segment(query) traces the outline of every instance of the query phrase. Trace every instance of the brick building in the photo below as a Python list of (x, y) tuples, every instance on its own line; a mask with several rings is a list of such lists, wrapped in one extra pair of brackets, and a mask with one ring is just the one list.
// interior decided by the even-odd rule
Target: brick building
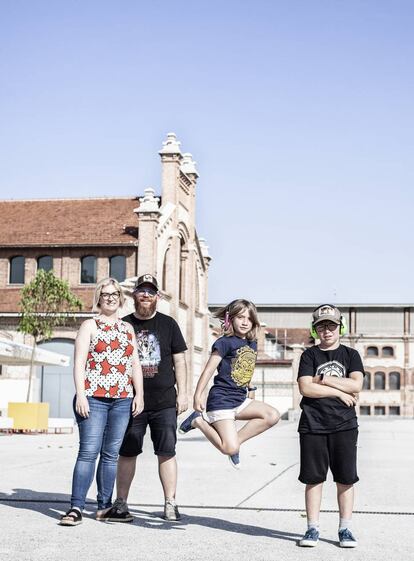
[[(173, 316), (179, 323), (189, 347), (187, 357), (189, 373), (198, 375), (205, 361), (209, 333), (207, 297), (209, 255), (205, 242), (197, 236), (195, 224), (196, 189), (198, 174), (191, 154), (183, 154), (174, 133), (169, 133), (159, 153), (161, 158), (161, 197), (156, 197), (153, 189), (146, 189), (143, 197), (120, 197), (36, 200), (0, 200), (1, 221), (0, 226), (0, 337), (28, 344), (31, 339), (18, 332), (19, 306), (22, 286), (33, 279), (38, 268), (52, 269), (57, 276), (65, 280), (83, 302), (83, 311), (76, 315), (73, 325), (55, 332), (53, 340), (43, 343), (46, 349), (73, 355), (73, 343), (78, 326), (84, 318), (92, 316), (91, 307), (95, 285), (102, 277), (113, 276), (122, 282), (128, 297), (123, 311), (127, 313), (133, 309), (131, 291), (137, 276), (149, 272), (158, 277), (162, 295), (159, 310)], [(70, 416), (70, 402), (73, 391), (71, 368), (46, 367), (38, 369), (31, 399), (51, 402), (51, 416)], [(22, 401), (27, 384), (28, 368), (2, 365), (0, 373), (0, 411), (4, 411), (9, 400)], [(192, 392), (192, 378), (187, 391)]]

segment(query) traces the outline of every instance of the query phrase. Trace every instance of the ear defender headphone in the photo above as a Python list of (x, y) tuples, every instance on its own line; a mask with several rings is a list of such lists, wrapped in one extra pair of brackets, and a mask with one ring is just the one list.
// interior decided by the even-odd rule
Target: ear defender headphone
[[(339, 334), (341, 337), (347, 334), (347, 325), (346, 318), (342, 315), (340, 315), (340, 327)], [(314, 340), (319, 339), (319, 336), (314, 325), (312, 323), (310, 329), (310, 334), (311, 336)], [(330, 308), (335, 308), (335, 306), (328, 304), (324, 304), (324, 305), (317, 307), (313, 312), (313, 313), (320, 308), (327, 306), (332, 307)]]
[(222, 325), (225, 331), (227, 331), (230, 327), (231, 326), (230, 311), (231, 306), (236, 302), (236, 300), (232, 300), (226, 307), (226, 309), (224, 318), (222, 321)]

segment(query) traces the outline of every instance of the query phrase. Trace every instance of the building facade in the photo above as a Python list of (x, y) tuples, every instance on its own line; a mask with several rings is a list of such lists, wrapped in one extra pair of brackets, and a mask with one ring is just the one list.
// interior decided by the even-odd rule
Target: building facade
[[(96, 282), (105, 277), (113, 276), (121, 282), (127, 295), (127, 300), (122, 313), (133, 311), (132, 291), (136, 277), (149, 272), (158, 278), (161, 294), (159, 310), (172, 316), (178, 321), (188, 345), (187, 361), (189, 374), (188, 393), (192, 393), (193, 382), (192, 375), (198, 376), (207, 357), (209, 330), (207, 298), (209, 256), (206, 242), (197, 236), (195, 220), (196, 191), (198, 174), (191, 154), (181, 152), (180, 145), (174, 133), (169, 133), (159, 153), (161, 160), (161, 192), (158, 198), (153, 189), (146, 189), (142, 197), (119, 197), (35, 200), (0, 200), (1, 223), (0, 228), (0, 338), (31, 344), (30, 338), (18, 332), (20, 298), (22, 287), (33, 279), (38, 269), (53, 270), (56, 276), (67, 281), (71, 289), (83, 302), (83, 310), (75, 315), (71, 324), (55, 332), (52, 340), (42, 343), (45, 348), (73, 356), (73, 345), (78, 327), (85, 318), (92, 316), (92, 301)], [(50, 401), (52, 417), (71, 415), (71, 397), (73, 393), (72, 369), (48, 366), (38, 369), (31, 400)], [(5, 413), (8, 401), (23, 401), (27, 386), (28, 368), (2, 365), (0, 372), (0, 411)]]

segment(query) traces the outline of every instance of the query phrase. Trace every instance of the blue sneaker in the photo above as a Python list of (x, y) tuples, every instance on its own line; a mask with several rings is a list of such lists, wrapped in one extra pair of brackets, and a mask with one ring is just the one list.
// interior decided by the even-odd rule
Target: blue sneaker
[(184, 434), (195, 428), (191, 424), (194, 419), (202, 415), (201, 414), (201, 413), (197, 411), (193, 411), (180, 425), (178, 431), (179, 429), (179, 433)]
[(347, 528), (340, 530), (338, 532), (339, 543), (340, 547), (349, 548), (353, 548), (358, 546), (357, 541), (350, 530)]
[(229, 455), (228, 458), (230, 463), (234, 469), (240, 469), (240, 458), (239, 453), (235, 453), (237, 454)]
[(304, 547), (315, 547), (317, 544), (319, 540), (319, 532), (316, 528), (312, 527), (306, 531), (306, 532), (303, 537), (299, 542), (299, 546)]

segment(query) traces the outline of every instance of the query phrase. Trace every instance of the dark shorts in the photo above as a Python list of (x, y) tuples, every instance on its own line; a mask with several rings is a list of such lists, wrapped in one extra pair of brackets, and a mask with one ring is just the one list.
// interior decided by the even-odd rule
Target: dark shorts
[(144, 436), (148, 425), (150, 428), (150, 433), (153, 444), (155, 455), (162, 456), (175, 456), (175, 449), (177, 438), (177, 418), (176, 407), (159, 410), (152, 410), (144, 411), (136, 417), (131, 417), (119, 454), (126, 457), (133, 457), (142, 453)]
[(328, 468), (330, 468), (335, 482), (345, 485), (351, 485), (355, 483), (359, 480), (357, 473), (357, 451), (358, 429), (352, 429), (350, 430), (327, 434), (300, 433), (300, 470), (299, 479), (302, 483), (309, 484), (317, 484), (326, 480)]

